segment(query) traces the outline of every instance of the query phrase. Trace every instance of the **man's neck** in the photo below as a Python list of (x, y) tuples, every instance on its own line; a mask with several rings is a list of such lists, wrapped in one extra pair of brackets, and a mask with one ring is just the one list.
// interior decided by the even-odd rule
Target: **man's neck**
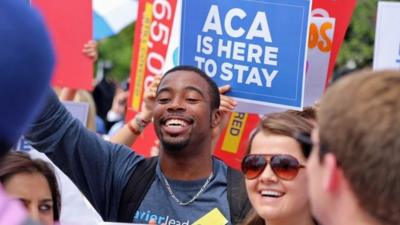
[(184, 154), (180, 155), (175, 153), (176, 154), (170, 154), (164, 150), (160, 155), (160, 166), (163, 173), (168, 178), (179, 180), (195, 180), (204, 178), (208, 177), (211, 173), (213, 168), (213, 162), (211, 153), (211, 149), (206, 151), (201, 151), (200, 154)]
[[(326, 222), (321, 225), (382, 225), (379, 222), (362, 209), (355, 200), (353, 195), (352, 197), (346, 196), (346, 202), (342, 202), (342, 204), (336, 204), (336, 206), (332, 207), (329, 213), (329, 217)], [(325, 221), (320, 221), (323, 222)]]

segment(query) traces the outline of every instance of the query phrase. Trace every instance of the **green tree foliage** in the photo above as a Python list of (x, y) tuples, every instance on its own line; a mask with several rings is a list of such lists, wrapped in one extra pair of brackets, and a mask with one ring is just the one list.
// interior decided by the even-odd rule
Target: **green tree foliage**
[(133, 42), (134, 27), (134, 23), (133, 23), (124, 29), (118, 34), (103, 40), (99, 42), (98, 46), (99, 56), (99, 60), (110, 60), (113, 66), (110, 72), (112, 77), (117, 81), (121, 81), (125, 79), (129, 76), (131, 63)]
[[(374, 50), (375, 30), (377, 8), (378, 0), (358, 0), (356, 8), (353, 14), (349, 28), (346, 34), (345, 39), (341, 47), (337, 61), (337, 68), (341, 68), (345, 67), (350, 62), (354, 62), (357, 68), (362, 68), (368, 66), (368, 67), (372, 66), (373, 54)], [(399, 2), (399, 0), (391, 0), (395, 1)]]

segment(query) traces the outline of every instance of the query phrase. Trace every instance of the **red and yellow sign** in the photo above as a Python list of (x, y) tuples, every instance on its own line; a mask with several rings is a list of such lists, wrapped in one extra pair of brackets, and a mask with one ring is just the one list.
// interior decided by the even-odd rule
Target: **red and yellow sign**
[(345, 34), (349, 25), (353, 11), (356, 5), (356, 0), (315, 0), (312, 7), (314, 12), (318, 12), (312, 16), (317, 16), (330, 17), (335, 18), (335, 29), (329, 66), (328, 70), (328, 74), (326, 84), (330, 81), (334, 68), (336, 61), (336, 59), (345, 36)]
[[(176, 8), (177, 0), (144, 0), (139, 2), (138, 14), (135, 31), (131, 72), (131, 80), (127, 119), (132, 118), (136, 113), (140, 111), (145, 88), (150, 85), (153, 80), (155, 75), (160, 75), (162, 73), (172, 29), (172, 26)], [(139, 153), (148, 156), (156, 138), (153, 126), (148, 126), (137, 140), (133, 147)]]
[(218, 142), (214, 152), (214, 155), (223, 160), (230, 166), (237, 169), (240, 169), (241, 158), (245, 155), (247, 147), (247, 141), (250, 134), (256, 127), (260, 120), (259, 116), (257, 114), (241, 113), (236, 112), (231, 114), (230, 120), (228, 124), (226, 129), (222, 133), (219, 142)]

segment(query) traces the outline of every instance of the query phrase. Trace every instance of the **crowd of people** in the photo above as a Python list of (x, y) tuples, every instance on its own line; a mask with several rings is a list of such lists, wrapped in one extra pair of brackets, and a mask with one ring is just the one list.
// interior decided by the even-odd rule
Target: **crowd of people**
[[(389, 225), (400, 225), (400, 173), (397, 169), (400, 165), (400, 142), (397, 131), (400, 126), (400, 71), (363, 71), (349, 75), (331, 84), (317, 106), (306, 107), (301, 111), (291, 110), (265, 115), (248, 139), (248, 147), (239, 172), (213, 155), (213, 147), (237, 102), (224, 95), (231, 87), (218, 87), (206, 73), (192, 66), (178, 66), (157, 77), (146, 91), (143, 109), (131, 120), (122, 124), (114, 136), (107, 139), (72, 117), (59, 99), (73, 100), (79, 91), (64, 89), (59, 96), (48, 85), (54, 68), (54, 51), (43, 21), (36, 11), (20, 1), (2, 0), (0, 6), (0, 100), (4, 105), (0, 113), (0, 225), (42, 224), (52, 225), (60, 221), (62, 187), (60, 188), (52, 165), (23, 153), (9, 150), (22, 133), (31, 141), (33, 147), (44, 154), (73, 181), (105, 221), (151, 224), (188, 224), (293, 225), (334, 225), (338, 224)], [(147, 159), (129, 148), (150, 121), (154, 122), (154, 128), (159, 140), (157, 154)], [(95, 60), (98, 56), (90, 50), (96, 45), (89, 41), (83, 53)], [(120, 92), (114, 103), (117, 108), (123, 105), (124, 93)], [(18, 52), (22, 44), (26, 52)], [(118, 109), (119, 115), (125, 110)], [(31, 35), (23, 35), (29, 31)]]

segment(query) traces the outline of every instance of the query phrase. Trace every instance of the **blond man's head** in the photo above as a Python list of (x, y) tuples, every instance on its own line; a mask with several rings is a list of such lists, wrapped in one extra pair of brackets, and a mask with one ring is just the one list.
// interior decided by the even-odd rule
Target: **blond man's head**
[(400, 112), (400, 71), (386, 71), (374, 72), (364, 71), (349, 76), (340, 80), (329, 89), (321, 101), (318, 117), (320, 153), (321, 160), (327, 152), (333, 153), (357, 200), (362, 209), (382, 224), (400, 224)]

